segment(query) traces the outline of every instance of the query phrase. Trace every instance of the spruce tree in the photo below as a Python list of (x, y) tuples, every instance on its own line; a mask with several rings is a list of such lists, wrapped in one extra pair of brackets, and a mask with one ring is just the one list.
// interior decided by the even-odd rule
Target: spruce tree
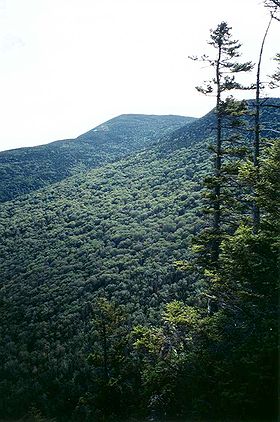
[(236, 75), (242, 72), (247, 72), (252, 70), (253, 66), (252, 62), (240, 62), (237, 60), (240, 55), (240, 49), (241, 45), (238, 40), (233, 39), (231, 33), (231, 29), (226, 22), (221, 22), (216, 29), (210, 31), (210, 39), (208, 44), (215, 49), (215, 55), (212, 57), (205, 55), (200, 57), (194, 56), (189, 58), (195, 60), (199, 60), (207, 64), (213, 68), (214, 76), (210, 81), (206, 81), (203, 86), (195, 87), (198, 91), (204, 94), (215, 94), (216, 100), (216, 105), (215, 109), (216, 117), (214, 156), (214, 168), (211, 180), (212, 187), (210, 197), (211, 202), (210, 206), (213, 215), (210, 251), (211, 260), (214, 265), (218, 263), (220, 251), (223, 211), (222, 212), (224, 194), (223, 189), (223, 180), (224, 148), (225, 142), (229, 140), (227, 128), (222, 125), (229, 116), (234, 116), (234, 120), (233, 125), (236, 125), (236, 116), (245, 113), (244, 103), (234, 101), (233, 97), (229, 97), (229, 93), (235, 90), (251, 89), (236, 80)]

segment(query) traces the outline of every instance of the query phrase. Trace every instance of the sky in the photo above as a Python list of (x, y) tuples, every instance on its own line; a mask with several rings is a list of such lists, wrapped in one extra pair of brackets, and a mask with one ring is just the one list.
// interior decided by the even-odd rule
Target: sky
[[(226, 21), (232, 28), (233, 37), (243, 42), (243, 59), (257, 62), (260, 46), (269, 16), (261, 0), (114, 0), (0, 0), (0, 150), (37, 145), (61, 139), (73, 138), (120, 114), (140, 113), (145, 114), (172, 114), (200, 117), (214, 107), (215, 99), (206, 97), (196, 91), (195, 86), (212, 76), (209, 69), (189, 60), (187, 56), (209, 52), (209, 30), (216, 27), (221, 21)], [(274, 67), (273, 57), (279, 49), (280, 24), (275, 21), (270, 30), (265, 48), (262, 71), (264, 76), (273, 73)], [(280, 96), (279, 90), (274, 90), (271, 95)]]

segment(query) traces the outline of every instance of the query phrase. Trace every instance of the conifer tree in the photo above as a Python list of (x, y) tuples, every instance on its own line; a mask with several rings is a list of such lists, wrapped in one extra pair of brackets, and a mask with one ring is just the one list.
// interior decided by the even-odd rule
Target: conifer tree
[(223, 167), (224, 161), (223, 157), (224, 153), (223, 147), (226, 140), (226, 135), (223, 126), (223, 122), (226, 117), (243, 114), (245, 110), (243, 102), (235, 102), (233, 98), (228, 95), (234, 90), (240, 90), (253, 88), (242, 85), (242, 84), (236, 80), (236, 75), (242, 72), (247, 72), (252, 70), (253, 66), (252, 62), (240, 62), (236, 60), (240, 55), (240, 49), (241, 45), (238, 40), (233, 39), (231, 33), (231, 29), (226, 22), (221, 22), (216, 29), (210, 31), (210, 41), (207, 43), (215, 49), (215, 54), (213, 58), (205, 54), (199, 58), (197, 56), (189, 57), (194, 60), (199, 60), (206, 63), (212, 67), (214, 71), (214, 76), (210, 81), (206, 81), (203, 86), (195, 87), (198, 91), (204, 94), (215, 94), (216, 100), (216, 119), (214, 157), (214, 168), (212, 180), (212, 187), (211, 206), (213, 215), (211, 249), (211, 260), (214, 264), (218, 262), (220, 251), (222, 220), (223, 190)]
[(270, 86), (272, 88), (276, 88), (280, 87), (280, 54), (279, 52), (276, 56), (274, 60), (277, 62), (277, 67), (275, 72), (271, 75), (271, 79)]

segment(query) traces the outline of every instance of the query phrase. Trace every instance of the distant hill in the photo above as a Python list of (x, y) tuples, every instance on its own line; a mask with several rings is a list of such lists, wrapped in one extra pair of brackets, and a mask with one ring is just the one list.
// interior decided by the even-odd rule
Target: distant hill
[(6, 201), (61, 180), (74, 174), (80, 173), (107, 163), (112, 162), (134, 152), (145, 148), (164, 136), (194, 120), (195, 118), (170, 115), (166, 116), (148, 115), (122, 115), (108, 121), (73, 140), (56, 141), (45, 145), (0, 152), (0, 202)]

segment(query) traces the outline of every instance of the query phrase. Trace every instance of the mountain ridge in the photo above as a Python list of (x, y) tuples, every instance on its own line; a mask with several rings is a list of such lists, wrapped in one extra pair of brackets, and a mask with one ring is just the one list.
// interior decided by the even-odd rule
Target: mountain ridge
[[(163, 136), (194, 119), (182, 116), (133, 115), (121, 115), (110, 120), (85, 133), (74, 139), (55, 141), (44, 145), (17, 149), (0, 152), (0, 202), (11, 200), (16, 197), (41, 188), (70, 176), (104, 164), (114, 161), (150, 145), (162, 136)], [(104, 124), (109, 129), (104, 131)]]
[[(120, 159), (135, 152), (157, 145), (162, 151), (168, 152), (208, 139), (211, 143), (215, 128), (215, 109), (200, 118), (195, 118), (172, 115), (158, 115), (124, 114), (115, 117), (80, 135), (76, 139), (55, 141), (45, 145), (0, 152), (0, 203), (8, 201), (20, 196), (60, 181), (75, 174), (83, 173), (91, 169)], [(280, 116), (280, 98), (268, 98), (263, 100), (262, 105), (261, 119), (265, 122), (270, 122), (271, 127), (266, 130), (265, 125), (261, 125), (261, 136), (275, 138), (279, 133), (276, 129)], [(247, 100), (250, 115), (243, 118), (247, 126), (243, 133), (247, 139), (248, 145), (253, 139), (253, 114), (254, 100)]]
[(198, 119), (194, 117), (175, 115), (171, 114), (165, 115), (152, 114), (146, 115), (148, 114), (125, 113), (127, 114), (122, 114), (112, 118), (87, 131), (75, 138), (75, 139), (85, 139), (95, 134), (99, 129), (103, 129), (108, 124), (116, 122), (116, 121), (121, 122), (122, 120), (131, 119), (139, 122), (139, 121), (155, 119), (160, 119), (164, 118), (165, 121), (170, 120), (172, 124), (177, 119), (179, 126), (184, 122), (188, 121), (190, 122)]
[[(184, 147), (190, 144), (193, 140), (200, 141), (212, 138), (216, 128), (214, 119), (215, 113), (215, 109), (213, 109), (200, 118), (178, 129), (171, 134), (169, 138), (165, 138), (165, 141), (163, 147), (168, 149)], [(269, 128), (264, 125), (267, 123), (271, 126), (279, 127), (280, 113), (280, 98), (276, 97), (263, 98), (261, 102), (260, 120), (261, 122), (260, 133), (263, 138), (269, 137), (271, 138), (275, 138), (279, 137), (279, 131), (274, 132), (273, 128)], [(243, 122), (248, 126), (245, 126), (243, 132), (241, 128), (237, 129), (249, 140), (253, 140), (254, 126), (254, 109), (255, 99), (250, 99), (245, 101), (248, 106), (248, 116), (243, 117)]]

